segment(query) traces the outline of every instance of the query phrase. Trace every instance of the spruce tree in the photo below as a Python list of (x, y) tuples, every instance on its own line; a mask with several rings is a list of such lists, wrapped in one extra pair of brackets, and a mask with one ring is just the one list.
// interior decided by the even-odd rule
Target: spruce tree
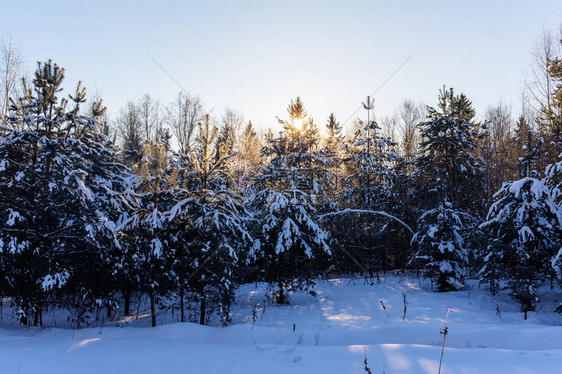
[(331, 255), (327, 234), (320, 228), (316, 219), (316, 211), (310, 203), (310, 195), (296, 188), (284, 189), (280, 191), (267, 188), (259, 192), (254, 202), (258, 211), (260, 226), (258, 230), (258, 239), (252, 249), (251, 255), (260, 270), (260, 278), (269, 283), (275, 290), (276, 303), (283, 304), (289, 303), (289, 292), (304, 291), (314, 294), (312, 277), (319, 272), (318, 266), (322, 259)]
[(540, 142), (536, 147), (531, 147), (531, 132), (529, 132), (525, 157), (520, 160), (520, 180), (505, 183), (495, 195), (497, 200), (490, 208), (486, 221), (480, 226), (491, 239), (484, 258), (484, 265), (480, 273), (483, 282), (489, 283), (494, 293), (502, 279), (507, 281), (512, 295), (521, 305), (521, 309), (527, 319), (527, 312), (534, 310), (537, 301), (536, 288), (552, 271), (551, 262), (561, 244), (562, 232), (562, 215), (558, 207), (554, 204), (551, 194), (542, 181), (536, 178), (537, 172), (532, 168), (539, 152)]
[(422, 123), (418, 125), (422, 139), (420, 147), (420, 154), (416, 161), (417, 168), (414, 174), (418, 181), (418, 190), (417, 194), (422, 207), (432, 207), (432, 202), (445, 192), (448, 200), (458, 209), (466, 211), (472, 211), (478, 217), (485, 201), (483, 161), (475, 153), (478, 140), (482, 138), (477, 125), (471, 121), (475, 115), (470, 101), (463, 94), (455, 95), (452, 89), (440, 91), (438, 108), (428, 107), (430, 121)]
[(319, 156), (319, 152), (311, 150), (317, 143), (319, 137), (311, 119), (306, 118), (307, 114), (299, 97), (288, 106), (289, 121), (278, 120), (283, 124), (283, 130), (278, 138), (271, 138), (262, 153), (269, 158), (269, 162), (261, 170), (257, 183), (257, 191), (251, 205), (259, 222), (256, 227), (256, 235), (258, 239), (255, 243), (251, 257), (261, 271), (260, 277), (276, 289), (275, 298), (278, 303), (288, 303), (288, 292), (303, 290), (311, 291), (314, 284), (310, 278), (318, 272), (319, 260), (331, 255), (327, 235), (319, 226), (315, 205), (322, 205), (319, 197), (326, 196), (324, 189), (327, 177), (325, 160)]
[(461, 213), (455, 210), (451, 203), (445, 200), (436, 208), (424, 212), (418, 221), (418, 231), (414, 236), (411, 242), (417, 245), (417, 251), (414, 260), (422, 265), (427, 274), (437, 286), (438, 292), (455, 291), (459, 285), (463, 284), (466, 275), (464, 269), (468, 260), (466, 243), (463, 238), (464, 225)]
[(342, 149), (344, 141), (344, 137), (342, 134), (342, 128), (340, 124), (336, 119), (334, 114), (332, 112), (329, 117), (326, 125), (327, 135), (325, 141), (325, 146), (328, 151), (333, 154), (337, 154), (341, 152), (341, 147)]

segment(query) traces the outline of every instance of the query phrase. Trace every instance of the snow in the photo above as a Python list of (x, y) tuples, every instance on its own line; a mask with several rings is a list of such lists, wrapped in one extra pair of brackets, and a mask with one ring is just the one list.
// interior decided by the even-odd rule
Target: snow
[(16, 222), (16, 220), (21, 221), (25, 220), (23, 219), (25, 218), (21, 216), (20, 213), (11, 209), (8, 209), (10, 212), (8, 219), (6, 222), (6, 225), (9, 226), (13, 226)]
[(430, 226), (429, 230), (428, 230), (427, 234), (430, 238), (434, 238), (436, 233), (440, 230), (439, 229), (437, 226)]
[[(562, 317), (550, 311), (556, 294), (547, 289), (540, 289), (542, 303), (537, 312), (529, 313), (529, 319), (525, 322), (518, 306), (504, 291), (495, 297), (472, 281), (464, 292), (432, 293), (426, 281), (410, 276), (389, 275), (381, 278), (383, 283), (371, 285), (362, 280), (337, 279), (318, 282), (317, 297), (303, 294), (292, 295), (290, 305), (271, 305), (264, 301), (265, 285), (243, 285), (239, 291), (237, 304), (233, 308), (233, 325), (226, 327), (201, 326), (190, 323), (175, 323), (149, 328), (150, 316), (142, 314), (138, 321), (123, 317), (99, 327), (76, 330), (56, 328), (16, 328), (3, 321), (4, 328), (0, 328), (0, 352), (2, 373), (133, 373), (137, 374), (182, 372), (189, 373), (363, 373), (364, 354), (373, 373), (426, 373), (437, 373), (441, 349), (439, 332), (447, 315), (448, 334), (446, 338), (442, 373), (554, 373), (562, 367)], [(403, 321), (403, 294), (407, 296), (407, 312)], [(251, 321), (254, 308), (256, 312), (255, 324)], [(163, 311), (158, 320), (165, 320)]]
[(41, 284), (43, 290), (47, 291), (52, 289), (56, 287), (59, 288), (63, 286), (67, 281), (69, 276), (69, 272), (65, 271), (61, 273), (57, 273), (53, 275), (48, 275), (44, 277), (44, 279)]

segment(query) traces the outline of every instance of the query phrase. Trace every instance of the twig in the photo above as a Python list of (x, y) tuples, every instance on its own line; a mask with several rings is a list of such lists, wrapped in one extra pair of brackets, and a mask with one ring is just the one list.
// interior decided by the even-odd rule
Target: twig
[(366, 348), (364, 348), (364, 371), (368, 374), (373, 374), (370, 368), (369, 369), (366, 353)]
[(447, 337), (448, 331), (448, 324), (447, 326), (448, 316), (450, 311), (449, 307), (446, 317), (444, 321), (442, 321), (441, 326), (445, 325), (445, 327), (440, 328), (441, 340), (441, 350), (439, 366), (438, 374), (442, 373), (441, 372), (442, 363), (445, 345), (446, 335)]
[(387, 316), (388, 319), (389, 317), (389, 315), (385, 305), (382, 299), (380, 299), (380, 302), (384, 311), (386, 312)]

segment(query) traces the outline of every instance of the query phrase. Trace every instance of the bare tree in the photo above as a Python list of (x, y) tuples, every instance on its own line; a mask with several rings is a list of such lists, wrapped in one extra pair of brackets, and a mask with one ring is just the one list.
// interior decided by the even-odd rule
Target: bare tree
[(180, 92), (174, 102), (167, 107), (167, 113), (165, 121), (170, 128), (177, 141), (178, 149), (180, 154), (185, 155), (191, 151), (194, 134), (198, 123), (203, 118), (203, 109), (199, 98), (193, 98), (182, 92)]
[(243, 115), (231, 109), (226, 109), (221, 119), (221, 124), (219, 134), (217, 140), (217, 146), (220, 145), (225, 153), (225, 155), (229, 155), (233, 153), (237, 144), (237, 138), (244, 121)]
[(494, 106), (490, 106), (485, 113), (485, 131), (487, 135), (484, 139), (481, 150), (483, 159), (485, 160), (485, 170), (488, 193), (488, 198), (491, 199), (493, 194), (499, 189), (504, 181), (511, 180), (516, 177), (517, 151), (514, 146), (512, 111), (510, 106), (501, 100)]
[(0, 97), (0, 103), (1, 107), (0, 112), (0, 123), (5, 124), (5, 118), (8, 113), (10, 98), (14, 99), (18, 94), (18, 81), (23, 73), (24, 61), (22, 52), (14, 44), (10, 34), (1, 40), (0, 41), (0, 72), (2, 79)]
[(141, 99), (137, 106), (138, 110), (138, 120), (140, 123), (143, 133), (144, 139), (148, 142), (155, 144), (161, 143), (160, 136), (162, 132), (162, 125), (160, 113), (160, 109), (158, 101), (153, 99), (147, 92)]
[(126, 106), (121, 109), (117, 117), (117, 131), (123, 148), (126, 152), (140, 154), (142, 146), (145, 140), (143, 133), (142, 125), (139, 120), (139, 112), (137, 106), (131, 101), (126, 104)]
[(560, 54), (560, 46), (557, 42), (562, 35), (557, 38), (551, 30), (545, 29), (540, 36), (535, 46), (533, 53), (533, 66), (529, 77), (525, 83), (527, 97), (527, 101), (533, 111), (537, 116), (537, 124), (541, 127), (548, 126), (548, 117), (541, 114), (547, 113), (552, 104), (555, 87), (553, 82), (554, 80), (549, 68), (550, 62)]
[(396, 139), (397, 133), (398, 121), (397, 117), (395, 115), (391, 116), (383, 117), (381, 121), (380, 120), (381, 134), (382, 136), (391, 140), (395, 141)]
[(525, 92), (527, 96), (526, 100), (532, 110), (533, 120), (530, 124), (539, 138), (545, 140), (539, 151), (536, 167), (539, 173), (543, 172), (547, 165), (556, 161), (560, 152), (557, 146), (556, 135), (558, 131), (556, 111), (556, 98), (557, 82), (552, 70), (553, 62), (562, 57), (562, 45), (560, 41), (562, 38), (562, 26), (557, 34), (551, 30), (544, 30), (539, 39), (535, 47), (533, 54), (533, 65), (530, 77), (526, 82), (525, 88)]
[(419, 135), (417, 131), (416, 125), (423, 120), (426, 114), (424, 106), (421, 104), (417, 104), (410, 100), (404, 100), (399, 106), (397, 111), (398, 117), (398, 123), (400, 139), (400, 148), (402, 155), (406, 161), (410, 161), (415, 157), (419, 143)]

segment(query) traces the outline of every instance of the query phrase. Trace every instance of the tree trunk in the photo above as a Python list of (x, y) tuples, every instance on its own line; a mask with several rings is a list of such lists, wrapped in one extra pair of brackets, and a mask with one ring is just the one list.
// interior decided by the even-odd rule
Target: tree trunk
[(125, 286), (124, 301), (124, 314), (127, 316), (131, 315), (130, 314), (130, 307), (131, 291), (130, 287), (128, 284)]
[(279, 290), (277, 301), (278, 304), (288, 304), (288, 300), (286, 295), (285, 294), (283, 284), (282, 282), (278, 282)]
[(27, 326), (27, 322), (28, 322), (27, 316), (30, 308), (26, 307), (24, 313), (25, 314), (20, 317), (20, 324)]
[(206, 301), (205, 296), (203, 292), (200, 293), (201, 298), (200, 305), (200, 322), (198, 322), (202, 325), (205, 325), (206, 309)]
[(155, 291), (151, 290), (150, 295), (150, 303), (151, 313), (152, 327), (155, 327), (156, 325), (156, 318), (155, 301), (155, 297), (154, 292)]
[(36, 311), (34, 313), (34, 317), (33, 326), (38, 326), (39, 324), (39, 320), (40, 306), (38, 306)]
[(184, 307), (184, 289), (182, 286), (180, 289), (180, 320), (181, 322), (185, 322)]
[(139, 292), (138, 304), (137, 305), (136, 316), (135, 320), (138, 320), (139, 314), (140, 306), (142, 299), (142, 292)]

